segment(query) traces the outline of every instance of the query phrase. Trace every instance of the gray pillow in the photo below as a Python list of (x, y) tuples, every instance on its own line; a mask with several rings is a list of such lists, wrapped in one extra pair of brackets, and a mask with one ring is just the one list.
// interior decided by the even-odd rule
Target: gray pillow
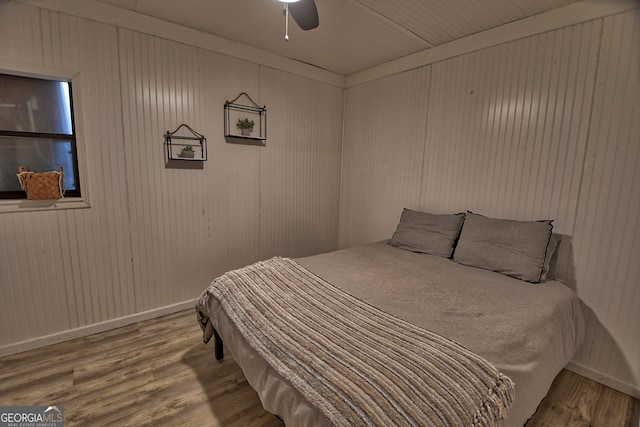
[(431, 254), (450, 258), (452, 253), (455, 242), (459, 234), (464, 218), (464, 213), (454, 214), (434, 214), (407, 209), (405, 208), (402, 213), (400, 221), (392, 238), (389, 244), (396, 247), (410, 251)]
[(467, 265), (497, 272), (533, 283), (539, 283), (543, 275), (546, 251), (552, 234), (552, 220), (532, 221), (528, 222), (484, 217), (468, 211), (453, 257), (456, 262)]

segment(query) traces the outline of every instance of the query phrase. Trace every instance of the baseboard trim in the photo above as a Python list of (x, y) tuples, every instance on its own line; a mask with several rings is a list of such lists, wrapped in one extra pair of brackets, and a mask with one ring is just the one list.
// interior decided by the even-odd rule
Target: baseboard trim
[[(8, 344), (0, 347), (0, 357), (2, 357), (74, 339), (83, 337), (110, 330), (173, 313), (195, 307), (196, 300), (194, 299), (133, 314), (114, 319), (59, 332), (52, 334), (15, 343)], [(194, 324), (196, 318), (194, 310)]]
[(583, 376), (606, 386), (614, 389), (640, 400), (640, 385), (635, 385), (610, 376), (610, 375), (596, 370), (571, 360), (565, 368), (575, 373)]

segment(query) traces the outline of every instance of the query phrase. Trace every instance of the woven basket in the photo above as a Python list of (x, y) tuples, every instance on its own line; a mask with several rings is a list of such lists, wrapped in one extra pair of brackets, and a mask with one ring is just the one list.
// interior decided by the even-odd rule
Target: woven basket
[(32, 200), (47, 200), (63, 198), (62, 184), (64, 175), (62, 166), (59, 167), (58, 171), (42, 172), (27, 172), (23, 166), (20, 166), (18, 176), (22, 188), (27, 194), (27, 199)]

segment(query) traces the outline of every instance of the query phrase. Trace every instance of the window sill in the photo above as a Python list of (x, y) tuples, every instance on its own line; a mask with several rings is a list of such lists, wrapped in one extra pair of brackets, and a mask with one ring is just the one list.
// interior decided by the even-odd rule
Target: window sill
[(70, 197), (57, 200), (32, 200), (22, 199), (0, 200), (0, 213), (30, 212), (33, 211), (51, 211), (73, 209), (89, 208), (90, 204), (83, 198)]

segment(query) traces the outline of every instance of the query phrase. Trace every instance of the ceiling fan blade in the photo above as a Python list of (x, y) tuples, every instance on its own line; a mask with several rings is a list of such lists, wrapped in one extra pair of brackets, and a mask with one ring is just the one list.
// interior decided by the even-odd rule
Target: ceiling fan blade
[(318, 27), (319, 23), (318, 11), (314, 0), (301, 0), (297, 2), (289, 3), (289, 12), (301, 29), (308, 30)]

